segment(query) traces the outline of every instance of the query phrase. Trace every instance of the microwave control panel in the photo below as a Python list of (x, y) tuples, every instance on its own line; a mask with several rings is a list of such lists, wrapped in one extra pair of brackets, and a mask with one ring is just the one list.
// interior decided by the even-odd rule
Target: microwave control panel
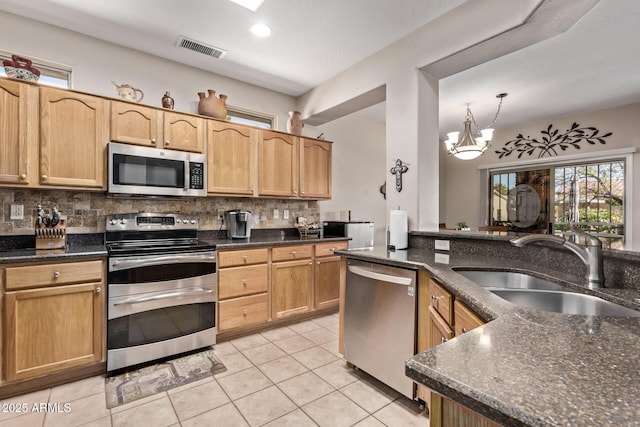
[(196, 162), (190, 162), (190, 187), (188, 188), (195, 189), (204, 189), (204, 163)]

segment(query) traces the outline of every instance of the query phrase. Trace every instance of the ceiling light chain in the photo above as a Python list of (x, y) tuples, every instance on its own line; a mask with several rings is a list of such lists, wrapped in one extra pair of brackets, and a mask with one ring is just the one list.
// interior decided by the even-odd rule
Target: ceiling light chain
[(496, 113), (493, 120), (490, 125), (483, 129), (474, 133), (482, 135), (474, 138), (472, 130), (472, 124), (477, 130), (477, 124), (468, 104), (467, 105), (465, 120), (463, 124), (465, 126), (462, 139), (459, 140), (459, 132), (450, 132), (447, 134), (448, 138), (444, 143), (450, 155), (452, 154), (456, 157), (465, 160), (473, 159), (483, 154), (490, 145), (489, 143), (492, 139), (494, 130), (493, 126), (496, 122), (501, 109), (503, 100), (507, 93), (501, 93), (495, 96), (500, 99)]

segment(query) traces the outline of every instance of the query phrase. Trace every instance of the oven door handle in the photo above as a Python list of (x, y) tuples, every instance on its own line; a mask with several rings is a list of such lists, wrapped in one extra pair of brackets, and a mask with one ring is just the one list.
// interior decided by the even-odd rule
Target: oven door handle
[(216, 262), (216, 253), (212, 254), (176, 254), (160, 256), (156, 256), (116, 258), (111, 258), (109, 270), (114, 271), (142, 267), (171, 263), (201, 262), (214, 263)]
[(194, 296), (199, 295), (210, 294), (215, 291), (211, 289), (207, 290), (198, 287), (196, 291), (184, 292), (174, 292), (157, 295), (149, 297), (137, 298), (132, 298), (113, 304), (113, 306), (128, 305), (153, 301), (171, 298), (186, 296)]

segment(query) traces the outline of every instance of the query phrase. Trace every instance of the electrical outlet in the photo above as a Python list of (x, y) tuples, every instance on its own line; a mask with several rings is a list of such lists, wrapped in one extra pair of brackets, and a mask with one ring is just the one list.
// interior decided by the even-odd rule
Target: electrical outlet
[(279, 219), (279, 211), (278, 209), (274, 209), (273, 212), (273, 219)]
[(219, 222), (223, 222), (224, 220), (224, 209), (217, 209), (217, 219)]
[(23, 205), (19, 205), (13, 204), (11, 206), (10, 219), (15, 220), (20, 220), (24, 219)]
[(283, 212), (283, 219), (289, 219), (289, 211), (288, 209), (284, 209)]

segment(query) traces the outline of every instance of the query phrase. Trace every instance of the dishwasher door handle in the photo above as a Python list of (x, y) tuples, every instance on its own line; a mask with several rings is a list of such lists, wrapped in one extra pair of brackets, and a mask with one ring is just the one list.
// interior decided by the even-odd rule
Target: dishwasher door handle
[(364, 268), (355, 266), (349, 266), (348, 269), (351, 273), (368, 278), (385, 282), (401, 285), (407, 286), (411, 285), (413, 279), (411, 278), (404, 277), (386, 274), (381, 273)]

